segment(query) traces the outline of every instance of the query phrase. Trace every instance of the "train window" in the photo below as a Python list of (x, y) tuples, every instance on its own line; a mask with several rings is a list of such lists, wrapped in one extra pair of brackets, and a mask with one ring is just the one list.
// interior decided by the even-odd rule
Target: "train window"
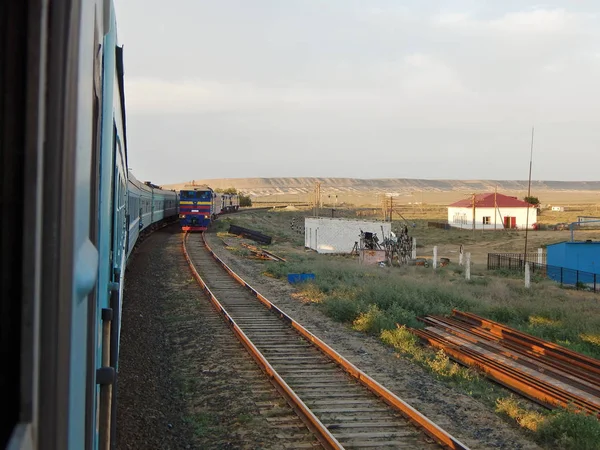
[(182, 200), (193, 199), (195, 199), (199, 201), (210, 201), (212, 197), (211, 192), (212, 191), (181, 191), (180, 195)]

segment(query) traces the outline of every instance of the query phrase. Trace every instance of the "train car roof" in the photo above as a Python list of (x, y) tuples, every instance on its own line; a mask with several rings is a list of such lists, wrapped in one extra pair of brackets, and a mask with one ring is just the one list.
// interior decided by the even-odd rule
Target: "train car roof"
[(141, 190), (152, 191), (151, 187), (148, 186), (142, 182), (137, 179), (133, 174), (131, 170), (129, 170), (128, 173), (128, 182), (132, 184), (136, 187)]
[(211, 191), (214, 190), (207, 185), (186, 185), (179, 191), (205, 191), (209, 190)]

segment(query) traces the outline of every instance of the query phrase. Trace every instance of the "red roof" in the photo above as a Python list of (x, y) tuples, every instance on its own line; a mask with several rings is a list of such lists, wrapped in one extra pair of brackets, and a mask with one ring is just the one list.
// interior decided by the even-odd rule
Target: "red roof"
[[(529, 203), (507, 195), (491, 193), (475, 194), (475, 207), (487, 207), (494, 208), (495, 206), (500, 207), (531, 207), (535, 206)], [(471, 196), (469, 198), (461, 200), (450, 205), (450, 207), (473, 207), (473, 200)], [(496, 197), (496, 203), (495, 200), (495, 195)]]

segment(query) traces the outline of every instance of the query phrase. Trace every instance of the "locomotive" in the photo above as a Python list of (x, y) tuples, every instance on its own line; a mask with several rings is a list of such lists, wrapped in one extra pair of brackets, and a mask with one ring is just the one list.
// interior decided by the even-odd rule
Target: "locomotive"
[(4, 418), (0, 427), (0, 444), (3, 448), (91, 450), (115, 448), (116, 400), (123, 286), (127, 261), (141, 234), (160, 223), (178, 217), (178, 194), (137, 180), (128, 169), (123, 50), (117, 41), (115, 11), (111, 0), (10, 0), (0, 3), (0, 176), (0, 331), (0, 347), (3, 363), (0, 380)]
[(210, 224), (214, 214), (214, 206), (213, 201), (215, 197), (214, 191), (207, 186), (199, 187), (194, 186), (192, 187), (183, 189), (179, 191), (180, 211), (179, 215), (181, 227), (183, 231), (203, 231), (207, 229)]
[(236, 194), (231, 194), (219, 193), (207, 186), (193, 186), (184, 186), (184, 189), (180, 190), (180, 224), (183, 231), (205, 231), (213, 220), (216, 220), (219, 215), (231, 212), (236, 212), (239, 208), (239, 196)]

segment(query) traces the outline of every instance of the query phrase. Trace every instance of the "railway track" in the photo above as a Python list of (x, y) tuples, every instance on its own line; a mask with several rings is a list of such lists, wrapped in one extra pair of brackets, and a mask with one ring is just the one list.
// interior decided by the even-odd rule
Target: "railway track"
[(183, 251), (193, 274), (215, 307), (227, 320), (240, 340), (271, 379), (275, 386), (325, 448), (330, 449), (356, 448), (467, 449), (467, 447), (354, 366), (288, 316), (243, 280), (219, 259), (206, 244), (202, 235), (185, 234), (183, 238)]

